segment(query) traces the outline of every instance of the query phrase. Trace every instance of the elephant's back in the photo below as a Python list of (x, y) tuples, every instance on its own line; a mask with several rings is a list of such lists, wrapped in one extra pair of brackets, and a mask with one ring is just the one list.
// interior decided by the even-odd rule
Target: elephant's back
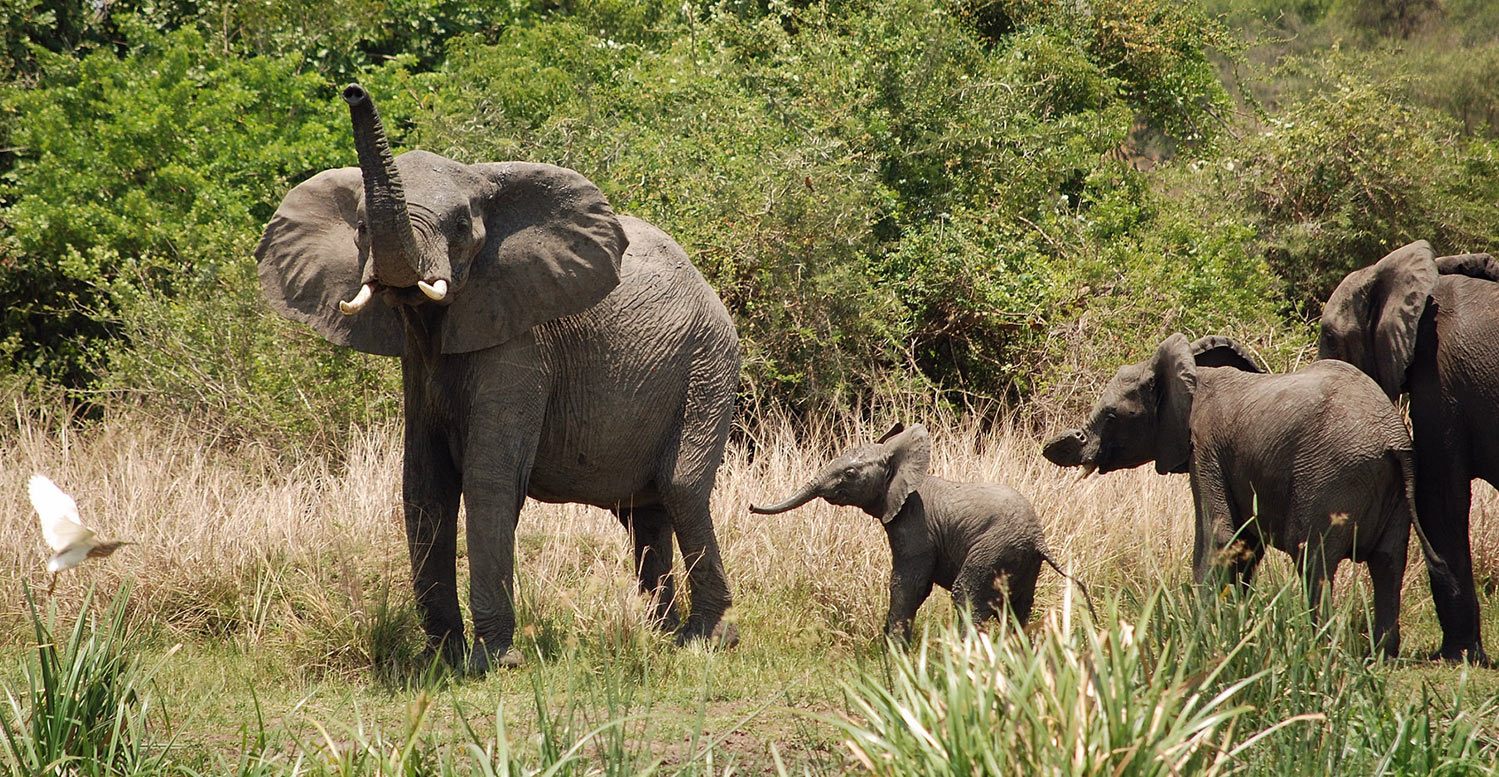
[(1266, 374), (1240, 373), (1236, 377), (1246, 385), (1240, 395), (1244, 406), (1237, 414), (1236, 428), (1249, 435), (1262, 426), (1280, 428), (1285, 436), (1327, 438), (1349, 446), (1348, 453), (1358, 452), (1371, 459), (1381, 457), (1388, 448), (1410, 449), (1409, 437), (1398, 411), (1371, 377), (1352, 365), (1338, 360), (1324, 359), (1290, 373)]
[(607, 506), (629, 500), (639, 504), (654, 502), (663, 470), (670, 470), (683, 450), (708, 458), (703, 467), (716, 468), (727, 432), (739, 370), (739, 345), (733, 322), (723, 303), (677, 244), (661, 230), (636, 218), (620, 217), (630, 243), (621, 263), (620, 284), (598, 304), (584, 312), (537, 327), (538, 341), (546, 355), (553, 386), (531, 482), (531, 495), (551, 501), (575, 501)]

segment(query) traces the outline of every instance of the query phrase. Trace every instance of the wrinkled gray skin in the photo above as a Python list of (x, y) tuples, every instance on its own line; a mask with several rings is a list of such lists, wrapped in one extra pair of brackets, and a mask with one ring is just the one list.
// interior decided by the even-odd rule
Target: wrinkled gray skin
[(909, 624), (935, 584), (952, 592), (956, 604), (971, 611), (974, 623), (983, 622), (1006, 604), (1022, 626), (1030, 617), (1036, 580), (1043, 560), (1067, 577), (1047, 552), (1040, 523), (1029, 501), (1013, 489), (1002, 485), (957, 483), (926, 474), (930, 458), (930, 438), (923, 424), (906, 428), (899, 424), (877, 442), (852, 449), (826, 465), (806, 486), (782, 502), (766, 507), (751, 506), (759, 514), (781, 514), (818, 497), (838, 506), (856, 506), (883, 523), (892, 553), (889, 608), (885, 628), (890, 636), (909, 637)]
[[(332, 342), (402, 360), (405, 411), (404, 512), (418, 608), (431, 648), (460, 664), (466, 648), (455, 570), (458, 504), (464, 499), (475, 641), (467, 663), (472, 672), (514, 662), (514, 531), (524, 499), (591, 504), (613, 510), (632, 535), (641, 590), (655, 597), (655, 616), (681, 640), (711, 635), (731, 601), (708, 508), (731, 417), (739, 363), (737, 336), (728, 312), (676, 243), (648, 223), (614, 214), (599, 189), (573, 170), (522, 162), (466, 165), (420, 150), (392, 158), (374, 103), (353, 84), (347, 90), (361, 167), (324, 171), (291, 190), (267, 227), (257, 251), (262, 288), (277, 312), (307, 324)], [(671, 570), (673, 532), (682, 551), (692, 589), (692, 613), (679, 625)], [(375, 296), (361, 306), (356, 294), (367, 283)], [(718, 638), (734, 642), (732, 630), (723, 629)], [(338, 303), (354, 298), (346, 316)]]
[[(1189, 472), (1196, 514), (1193, 566), (1194, 580), (1203, 584), (1220, 568), (1247, 586), (1268, 544), (1291, 555), (1303, 576), (1315, 619), (1338, 563), (1346, 559), (1367, 563), (1374, 591), (1374, 638), (1389, 656), (1399, 654), (1398, 613), (1412, 519), (1413, 470), (1410, 438), (1397, 411), (1371, 379), (1346, 363), (1323, 360), (1289, 374), (1264, 374), (1244, 350), (1229, 338), (1209, 337), (1190, 343), (1179, 333), (1164, 341), (1150, 360), (1122, 367), (1106, 387), (1084, 428), (1066, 431), (1047, 442), (1043, 454), (1055, 464), (1111, 471), (1135, 467), (1154, 460), (1160, 474)], [(1432, 551), (1416, 525), (1430, 568), (1445, 573), (1445, 564)]]
[(1480, 612), (1474, 584), (1469, 534), (1471, 481), (1478, 477), (1499, 488), (1499, 312), (1499, 263), (1486, 253), (1436, 258), (1425, 240), (1395, 250), (1375, 264), (1349, 274), (1331, 295), (1321, 318), (1319, 357), (1346, 360), (1374, 378), (1392, 401), (1407, 391), (1417, 466), (1415, 493), (1418, 516), (1437, 553), (1449, 562), (1458, 587), (1450, 592), (1434, 578), (1432, 590), (1443, 638), (1436, 657), (1487, 663), (1480, 632)]

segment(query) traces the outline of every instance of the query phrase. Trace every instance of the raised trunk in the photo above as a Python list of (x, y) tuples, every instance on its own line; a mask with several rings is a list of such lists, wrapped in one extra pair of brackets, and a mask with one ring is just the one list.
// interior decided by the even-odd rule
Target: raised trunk
[(419, 255), (406, 203), (405, 194), (379, 114), (369, 94), (359, 84), (349, 84), (342, 93), (350, 108), (357, 153), (364, 184), (367, 225), (377, 280), (386, 287), (410, 287), (421, 279), (417, 267)]
[(805, 486), (799, 491), (788, 499), (780, 503), (766, 507), (754, 506), (750, 507), (751, 512), (758, 514), (778, 514), (794, 509), (817, 497), (818, 493), (815, 482)]

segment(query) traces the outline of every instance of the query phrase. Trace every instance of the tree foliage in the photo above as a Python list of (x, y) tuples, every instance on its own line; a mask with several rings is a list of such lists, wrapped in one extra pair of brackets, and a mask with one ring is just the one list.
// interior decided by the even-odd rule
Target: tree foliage
[[(600, 184), (618, 210), (655, 221), (686, 247), (734, 313), (746, 348), (745, 391), (752, 399), (806, 407), (901, 390), (1065, 403), (1079, 376), (1102, 373), (1173, 331), (1224, 332), (1293, 349), (1305, 340), (1299, 319), (1342, 273), (1406, 238), (1427, 237), (1452, 250), (1487, 247), (1495, 231), (1486, 85), (1477, 74), (1444, 100), (1467, 124), (1432, 111), (1404, 71), (1331, 67), (1323, 56), (1281, 80), (1327, 87), (1277, 94), (1266, 113), (1245, 124), (1218, 73), (1242, 45), (1199, 7), (1155, 0), (719, 0), (676, 5), (660, 0), (521, 0), (481, 10), (452, 0), (194, 1), (42, 4), (2, 0), (7, 80), (0, 86), (0, 345), (13, 370), (83, 392), (129, 391), (211, 413), (246, 433), (324, 434), (392, 407), (392, 365), (329, 347), (261, 306), (250, 254), (263, 224), (289, 188), (319, 170), (353, 163), (353, 150), (337, 88), (355, 78), (372, 88), (399, 148), (423, 147), (468, 162), (523, 158), (573, 167)], [(1300, 3), (1317, 24), (1349, 23), (1337, 4)]]

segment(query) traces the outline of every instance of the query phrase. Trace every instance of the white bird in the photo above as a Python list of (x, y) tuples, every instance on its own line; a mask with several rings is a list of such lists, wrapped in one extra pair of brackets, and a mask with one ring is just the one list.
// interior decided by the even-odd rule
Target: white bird
[(29, 481), (30, 499), (40, 519), (44, 539), (54, 552), (46, 567), (53, 577), (47, 593), (53, 593), (58, 572), (77, 566), (88, 558), (108, 556), (127, 542), (117, 541), (103, 542), (98, 540), (94, 531), (81, 523), (76, 501), (45, 476), (36, 473)]

